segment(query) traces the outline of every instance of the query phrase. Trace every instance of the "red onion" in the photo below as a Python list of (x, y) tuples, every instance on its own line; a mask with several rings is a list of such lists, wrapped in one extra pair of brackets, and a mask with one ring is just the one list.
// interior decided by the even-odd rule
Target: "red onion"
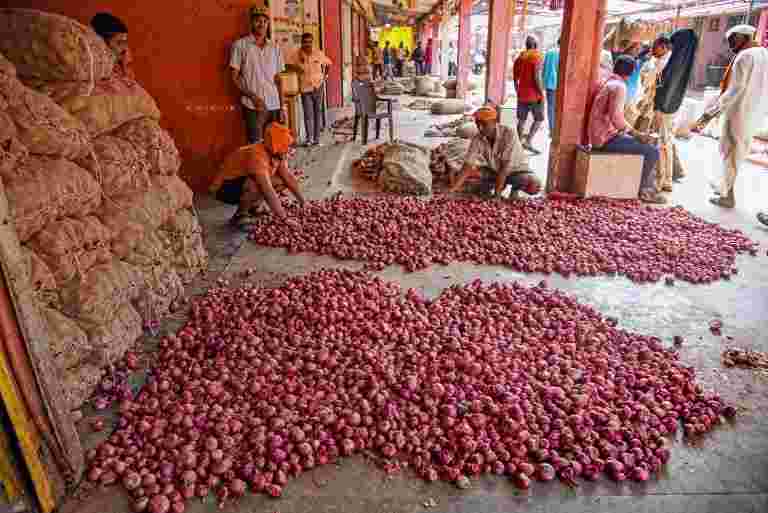
[(171, 504), (169, 500), (166, 496), (162, 495), (154, 495), (149, 502), (148, 509), (150, 513), (168, 513), (170, 510)]

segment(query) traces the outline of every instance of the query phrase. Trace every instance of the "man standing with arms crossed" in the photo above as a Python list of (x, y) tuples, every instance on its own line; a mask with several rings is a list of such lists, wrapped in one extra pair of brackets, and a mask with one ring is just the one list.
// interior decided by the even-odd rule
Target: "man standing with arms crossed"
[(266, 10), (255, 7), (250, 10), (251, 34), (236, 41), (232, 47), (230, 62), (233, 80), (242, 94), (241, 101), (246, 128), (248, 144), (262, 142), (265, 126), (272, 121), (281, 121), (282, 102), (277, 84), (277, 75), (284, 69), (284, 59), (280, 48), (269, 40), (270, 30), (270, 20)]

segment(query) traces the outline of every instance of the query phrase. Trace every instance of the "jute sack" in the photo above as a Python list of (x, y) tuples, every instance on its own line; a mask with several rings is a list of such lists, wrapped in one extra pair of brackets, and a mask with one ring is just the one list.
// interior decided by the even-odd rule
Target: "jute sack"
[(207, 269), (209, 261), (208, 254), (205, 248), (202, 233), (202, 229), (197, 218), (191, 210), (183, 209), (176, 212), (167, 223), (161, 227), (167, 247), (167, 252), (170, 256), (170, 262), (184, 283), (188, 283), (196, 276)]
[(81, 166), (89, 171), (100, 184), (105, 195), (109, 197), (148, 190), (151, 184), (150, 179), (150, 164), (136, 148), (132, 143), (121, 138), (105, 135), (94, 139), (92, 152), (77, 161)]
[(439, 182), (444, 184), (448, 184), (452, 178), (458, 173), (463, 165), (470, 143), (470, 141), (463, 139), (453, 139), (440, 145), (432, 150), (430, 168), (435, 182)]
[(178, 273), (168, 263), (138, 268), (144, 279), (144, 285), (137, 298), (133, 303), (145, 326), (151, 326), (156, 324), (169, 313), (170, 305), (184, 294), (184, 286)]
[(14, 123), (11, 117), (5, 111), (0, 111), (0, 177), (5, 178), (11, 178), (15, 177), (14, 169), (29, 155), (26, 146), (17, 139), (17, 131)]
[(114, 259), (112, 262), (95, 266), (85, 274), (77, 277), (61, 287), (60, 293), (62, 300), (64, 313), (76, 319), (81, 326), (88, 329), (107, 324), (113, 321), (119, 309), (137, 298), (141, 283), (141, 278), (135, 268), (129, 264)]
[(29, 152), (35, 154), (68, 158), (73, 159), (85, 154), (89, 150), (90, 136), (82, 123), (47, 96), (23, 85), (17, 79), (0, 73), (0, 103), (6, 103), (6, 112), (13, 120), (16, 126), (17, 133), (16, 137), (25, 145)]
[(42, 313), (49, 333), (50, 349), (56, 366), (61, 372), (73, 368), (89, 357), (93, 349), (86, 334), (75, 321), (54, 308), (42, 308)]
[(88, 131), (94, 137), (114, 130), (128, 122), (143, 118), (159, 119), (161, 114), (154, 100), (140, 84), (130, 77), (114, 76), (97, 82), (93, 87), (87, 83), (79, 82), (49, 83), (40, 89), (75, 117), (81, 121)]
[(59, 382), (63, 389), (62, 394), (65, 405), (68, 409), (73, 410), (80, 408), (83, 404), (94, 392), (104, 373), (104, 371), (99, 366), (88, 363), (84, 364), (71, 369), (60, 371), (59, 378)]
[(381, 171), (378, 182), (384, 190), (388, 192), (422, 195), (430, 194), (432, 189), (432, 176), (429, 170), (429, 152), (418, 146), (401, 142), (385, 145), (383, 152), (384, 156)]
[(34, 156), (30, 156), (18, 170), (19, 178), (6, 181), (6, 193), (9, 202), (11, 214), (20, 240), (24, 243), (56, 218), (66, 216), (84, 216), (96, 210), (101, 202), (102, 194), (98, 184), (88, 172), (68, 160)]
[(431, 113), (440, 115), (457, 114), (463, 114), (466, 107), (465, 103), (463, 99), (452, 99), (448, 99), (440, 100), (432, 103), (431, 108)]
[(25, 247), (24, 251), (27, 253), (30, 263), (30, 284), (35, 294), (37, 301), (42, 304), (53, 307), (59, 306), (61, 301), (58, 292), (58, 286), (54, 276), (50, 269), (44, 260), (33, 251)]
[(88, 216), (82, 219), (70, 218), (63, 218), (48, 225), (31, 239), (28, 244), (47, 265), (55, 278), (57, 285), (61, 285), (78, 275), (86, 272), (96, 265), (110, 262), (114, 258), (110, 251), (113, 233), (108, 229), (94, 216)]
[(115, 57), (102, 38), (91, 29), (70, 18), (51, 13), (28, 9), (18, 9), (6, 8), (0, 10), (0, 51), (15, 64), (18, 74), (24, 77), (32, 77), (47, 81), (77, 81), (92, 82), (103, 79), (111, 74), (115, 65)]
[(415, 94), (421, 96), (426, 96), (435, 90), (435, 82), (436, 82), (433, 78), (426, 76), (418, 76), (415, 80)]
[(89, 363), (102, 367), (112, 364), (121, 358), (131, 348), (142, 333), (142, 320), (135, 308), (130, 303), (120, 306), (111, 322), (95, 326), (86, 325), (85, 329), (92, 352), (89, 358)]
[(156, 119), (143, 118), (125, 124), (111, 134), (115, 136), (131, 142), (149, 163), (151, 174), (168, 175), (177, 173), (181, 165), (179, 152), (170, 134), (160, 126)]

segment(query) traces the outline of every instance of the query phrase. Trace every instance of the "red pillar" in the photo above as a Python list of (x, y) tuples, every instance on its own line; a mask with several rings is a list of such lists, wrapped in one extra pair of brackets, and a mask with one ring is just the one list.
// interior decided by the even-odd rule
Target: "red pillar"
[(458, 14), (459, 18), (458, 53), (457, 90), (457, 98), (463, 98), (466, 94), (471, 62), (470, 50), (471, 42), (471, 20), (472, 0), (459, 0), (459, 10)]
[(341, 0), (323, 0), (323, 5), (322, 18), (324, 52), (332, 62), (330, 66), (327, 84), (328, 107), (342, 107), (342, 62), (343, 58), (342, 53)]
[(763, 46), (768, 47), (768, 7), (761, 12), (758, 24), (758, 39), (762, 44)]
[(607, 0), (566, 0), (563, 30), (561, 37), (558, 100), (555, 133), (550, 153), (547, 190), (569, 192), (571, 187), (577, 146), (582, 143), (588, 115), (587, 110), (589, 98), (594, 91), (597, 80)]
[(487, 47), (488, 57), (488, 64), (486, 74), (486, 99), (497, 105), (501, 105), (505, 99), (506, 76), (508, 61), (508, 54), (511, 38), (512, 22), (516, 5), (516, 0), (491, 0), (489, 16), (489, 26)]

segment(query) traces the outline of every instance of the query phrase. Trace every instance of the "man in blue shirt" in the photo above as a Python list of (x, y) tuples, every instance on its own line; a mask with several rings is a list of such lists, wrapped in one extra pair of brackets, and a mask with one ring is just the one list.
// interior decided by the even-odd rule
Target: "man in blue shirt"
[(635, 60), (635, 70), (626, 82), (627, 91), (626, 104), (633, 104), (637, 98), (640, 88), (641, 70), (643, 66), (650, 58), (649, 52), (649, 48), (643, 48), (640, 42), (628, 40), (622, 40), (620, 46), (620, 50), (613, 52), (613, 57), (614, 63), (619, 56), (624, 55), (631, 57)]
[(556, 93), (558, 85), (558, 77), (560, 53), (560, 39), (558, 39), (556, 46), (547, 51), (544, 58), (543, 71), (543, 81), (546, 92), (547, 112), (550, 135), (552, 137), (554, 132), (556, 109)]

